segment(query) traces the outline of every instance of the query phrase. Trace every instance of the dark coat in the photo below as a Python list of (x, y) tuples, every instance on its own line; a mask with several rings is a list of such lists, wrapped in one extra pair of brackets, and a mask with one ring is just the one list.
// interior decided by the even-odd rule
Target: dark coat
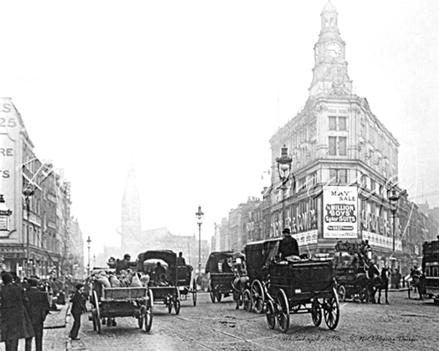
[(81, 314), (84, 312), (86, 312), (85, 302), (85, 298), (84, 297), (80, 292), (76, 291), (75, 292), (71, 299), (70, 300), (72, 304), (71, 309), (71, 313), (74, 314)]
[(50, 309), (47, 293), (42, 291), (35, 287), (31, 287), (27, 292), (27, 294), (30, 304), (30, 306), (28, 310), (29, 316), (33, 325), (42, 325)]
[(279, 245), (279, 253), (281, 254), (281, 258), (284, 258), (288, 256), (294, 255), (299, 256), (299, 249), (298, 245), (297, 240), (290, 235), (285, 235)]
[(1, 337), (0, 341), (33, 337), (34, 333), (31, 321), (25, 308), (29, 308), (29, 300), (22, 288), (16, 285), (8, 284), (2, 287), (0, 294), (1, 327)]

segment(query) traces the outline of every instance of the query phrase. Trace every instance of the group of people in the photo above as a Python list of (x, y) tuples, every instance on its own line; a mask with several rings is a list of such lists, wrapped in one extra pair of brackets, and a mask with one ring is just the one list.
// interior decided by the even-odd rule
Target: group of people
[[(35, 340), (35, 347), (36, 351), (43, 351), (43, 330), (45, 320), (51, 309), (50, 301), (48, 291), (48, 283), (41, 280), (35, 276), (31, 278), (21, 280), (19, 277), (8, 272), (3, 271), (1, 274), (0, 297), (0, 341), (5, 343), (5, 351), (18, 351), (19, 339), (25, 339), (25, 351), (32, 351), (32, 340)], [(78, 339), (78, 335), (81, 314), (85, 311), (84, 284), (77, 284), (75, 292), (71, 300), (71, 312), (74, 318), (74, 322), (70, 336), (73, 339)], [(57, 282), (52, 279), (52, 283)]]
[(35, 339), (36, 351), (42, 351), (43, 333), (43, 325), (50, 308), (48, 296), (47, 292), (38, 287), (39, 281), (35, 278), (31, 278), (27, 280), (26, 287), (23, 287), (21, 281), (9, 273), (3, 271), (1, 277), (3, 283), (0, 293), (0, 304), (1, 322), (0, 326), (1, 332), (1, 341), (5, 343), (5, 347), (6, 351), (17, 351), (19, 339), (25, 339), (25, 351), (31, 351), (32, 347), (32, 339)]

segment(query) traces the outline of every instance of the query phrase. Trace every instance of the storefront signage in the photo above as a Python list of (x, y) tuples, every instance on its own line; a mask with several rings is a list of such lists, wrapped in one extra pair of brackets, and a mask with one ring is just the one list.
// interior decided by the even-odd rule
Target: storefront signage
[(323, 238), (357, 238), (358, 226), (357, 210), (358, 194), (358, 188), (351, 186), (323, 186)]
[[(393, 238), (378, 234), (366, 231), (362, 231), (362, 239), (364, 240), (368, 240), (370, 245), (372, 245), (380, 247), (385, 249), (392, 250), (393, 248)], [(396, 239), (394, 244), (395, 246), (395, 250), (398, 251), (402, 251), (402, 244), (401, 240)]]
[(299, 246), (304, 246), (312, 244), (317, 244), (318, 233), (317, 230), (313, 230), (301, 233), (292, 235), (297, 241)]

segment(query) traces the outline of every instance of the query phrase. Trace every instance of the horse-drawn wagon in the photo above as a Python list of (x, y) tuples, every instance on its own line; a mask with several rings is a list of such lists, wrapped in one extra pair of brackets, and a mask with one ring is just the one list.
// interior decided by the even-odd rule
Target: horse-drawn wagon
[(356, 243), (336, 244), (334, 259), (334, 271), (337, 284), (337, 290), (341, 303), (347, 299), (359, 299), (360, 302), (368, 301), (370, 280), (367, 275), (367, 271), (369, 263), (366, 254), (360, 249)]
[(194, 271), (192, 265), (181, 265), (177, 267), (177, 284), (180, 294), (181, 301), (186, 301), (192, 298), (193, 306), (196, 306), (197, 300), (197, 287), (194, 275)]
[(246, 310), (250, 312), (254, 311), (261, 314), (264, 310), (264, 302), (266, 298), (265, 293), (266, 289), (265, 285), (268, 278), (267, 262), (275, 258), (277, 251), (273, 249), (278, 247), (282, 238), (273, 238), (270, 239), (248, 243), (245, 247), (246, 264), (246, 268), (249, 281), (249, 287), (244, 293), (244, 306)]
[(314, 326), (320, 326), (323, 314), (328, 328), (335, 329), (338, 324), (340, 316), (339, 301), (336, 291), (333, 273), (333, 263), (331, 259), (325, 260), (301, 259), (297, 255), (280, 258), (280, 244), (283, 238), (277, 238), (248, 244), (245, 249), (247, 261), (247, 269), (249, 276), (252, 281), (251, 285), (252, 293), (251, 297), (253, 307), (257, 310), (265, 310), (268, 327), (274, 329), (277, 324), (284, 333), (288, 331), (291, 313), (311, 313)]
[(170, 250), (153, 250), (151, 251), (147, 251), (138, 255), (137, 267), (138, 271), (148, 274), (150, 276), (149, 289), (152, 293), (152, 304), (153, 304), (161, 300), (171, 314), (173, 307), (176, 315), (179, 314), (181, 305), (180, 302), (180, 291), (177, 282), (177, 257), (176, 253)]
[(221, 303), (222, 297), (226, 297), (234, 293), (233, 285), (232, 284), (234, 280), (234, 273), (232, 267), (232, 260), (235, 254), (231, 251), (217, 251), (211, 253), (207, 260), (205, 272), (208, 273), (209, 287), (208, 287), (210, 294), (211, 300), (214, 304), (216, 300)]
[[(117, 279), (113, 271), (109, 270), (105, 271), (101, 270), (96, 279), (91, 279), (91, 293), (90, 300), (92, 304), (91, 317), (93, 324), (93, 329), (100, 334), (102, 330), (102, 321), (108, 321), (107, 325), (112, 326), (116, 325), (115, 317), (133, 317), (137, 319), (139, 328), (149, 332), (152, 326), (153, 315), (152, 310), (152, 294), (148, 287), (144, 286), (111, 286), (108, 277)], [(100, 279), (102, 278), (109, 283), (104, 284)]]

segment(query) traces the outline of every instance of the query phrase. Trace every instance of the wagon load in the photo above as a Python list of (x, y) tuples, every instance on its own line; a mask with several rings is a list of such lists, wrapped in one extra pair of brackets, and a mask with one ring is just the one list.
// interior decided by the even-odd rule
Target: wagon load
[(148, 287), (149, 276), (141, 272), (137, 272), (130, 269), (122, 270), (117, 275), (115, 269), (103, 269), (92, 272), (90, 279), (92, 286), (91, 302), (93, 306), (91, 313), (91, 319), (93, 323), (93, 329), (101, 334), (101, 325), (107, 321), (107, 326), (116, 326), (115, 317), (133, 317), (137, 319), (139, 328), (149, 332), (152, 325), (152, 294)]

